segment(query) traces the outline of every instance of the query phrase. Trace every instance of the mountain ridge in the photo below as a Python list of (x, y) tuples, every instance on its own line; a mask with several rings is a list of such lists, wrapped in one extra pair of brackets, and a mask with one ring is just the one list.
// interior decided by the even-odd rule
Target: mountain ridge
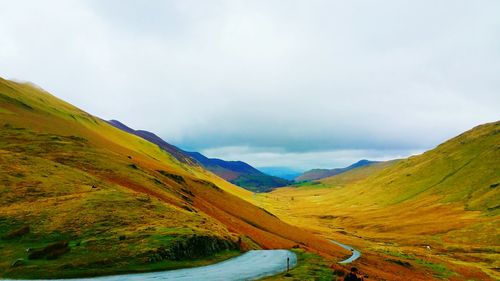
[(292, 181), (301, 174), (304, 172), (298, 170), (286, 167), (272, 166), (267, 166), (265, 167), (258, 167), (256, 168), (263, 172), (270, 175), (275, 176), (286, 179)]
[[(270, 196), (262, 198), (264, 206), (284, 220), (326, 235), (337, 236), (339, 240), (353, 241), (351, 245), (365, 248), (363, 255), (365, 264), (360, 265), (360, 270), (367, 273), (375, 279), (400, 280), (402, 270), (406, 270), (405, 280), (453, 279), (458, 280), (498, 280), (500, 276), (496, 269), (500, 266), (498, 259), (498, 231), (500, 224), (500, 120), (476, 126), (448, 140), (423, 153), (406, 158), (356, 168), (341, 174), (296, 186), (274, 190)], [(418, 268), (419, 264), (433, 265), (426, 268)]]
[[(38, 88), (0, 78), (0, 233), (0, 277), (29, 279), (91, 276), (175, 268), (199, 264), (195, 259), (210, 262), (217, 254), (235, 255), (240, 251), (259, 248), (291, 248), (296, 245), (332, 257), (340, 256), (343, 251), (322, 238), (283, 222), (270, 213), (252, 204), (252, 193), (228, 182), (197, 165), (182, 162), (157, 145), (122, 130)], [(27, 247), (36, 250), (37, 256), (26, 252)], [(198, 251), (193, 249), (191, 243), (199, 245)], [(54, 259), (44, 259), (45, 253)], [(19, 259), (16, 266), (10, 266)]]
[(198, 152), (184, 152), (200, 162), (205, 168), (211, 171), (234, 184), (241, 186), (253, 192), (264, 192), (269, 191), (275, 188), (289, 185), (291, 182), (288, 180), (266, 174), (246, 163), (242, 161), (228, 161), (216, 158), (209, 158)]
[(340, 174), (358, 167), (370, 165), (375, 164), (381, 161), (373, 161), (362, 159), (348, 166), (343, 168), (325, 169), (312, 169), (303, 173), (294, 179), (296, 182), (309, 181), (317, 180), (329, 177)]
[(193, 161), (193, 159), (187, 155), (179, 148), (166, 142), (162, 138), (151, 132), (144, 130), (135, 130), (121, 122), (117, 120), (112, 120), (106, 121), (105, 121), (113, 126), (129, 133), (131, 133), (149, 141), (156, 144), (161, 148), (168, 152), (178, 160), (186, 164), (192, 165), (196, 164), (196, 161)]
[(198, 152), (191, 152), (183, 150), (167, 142), (157, 135), (151, 132), (144, 130), (135, 130), (128, 126), (117, 120), (110, 120), (106, 122), (117, 128), (138, 136), (144, 139), (156, 144), (161, 148), (165, 150), (182, 163), (190, 165), (199, 165), (226, 180), (230, 182), (253, 192), (264, 192), (272, 190), (274, 188), (288, 185), (292, 182), (281, 178), (268, 175), (262, 172), (243, 161), (228, 161), (216, 158), (209, 158)]

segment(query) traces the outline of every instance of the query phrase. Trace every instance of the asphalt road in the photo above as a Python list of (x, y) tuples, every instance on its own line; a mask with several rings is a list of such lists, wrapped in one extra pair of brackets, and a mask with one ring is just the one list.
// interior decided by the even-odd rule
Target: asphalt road
[(70, 279), (58, 279), (56, 280), (77, 281), (130, 281), (134, 280), (147, 281), (171, 280), (182, 281), (217, 281), (221, 280), (228, 281), (254, 280), (273, 275), (283, 272), (287, 270), (287, 258), (290, 258), (290, 268), (294, 267), (297, 263), (297, 258), (294, 252), (286, 250), (254, 250), (245, 253), (239, 256), (222, 262), (206, 266), (175, 270), (144, 273), (118, 275), (88, 278)]
[(360, 252), (349, 246), (338, 242), (333, 240), (329, 240), (332, 242), (338, 245), (343, 248), (348, 250), (352, 252), (352, 256), (347, 259), (339, 262), (341, 264), (347, 264), (352, 262), (361, 257), (361, 252)]

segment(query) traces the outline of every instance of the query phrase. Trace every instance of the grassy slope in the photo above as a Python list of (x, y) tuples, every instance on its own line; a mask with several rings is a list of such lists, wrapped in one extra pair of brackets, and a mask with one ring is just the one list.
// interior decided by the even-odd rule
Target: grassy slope
[(346, 191), (345, 195), (353, 195), (350, 200), (359, 202), (358, 196), (361, 192), (363, 197), (370, 198), (371, 202), (364, 202), (370, 204), (389, 205), (431, 196), (438, 196), (442, 202), (459, 202), (464, 204), (467, 209), (484, 211), (492, 215), (498, 214), (500, 205), (500, 189), (491, 186), (500, 182), (500, 121), (479, 126), (442, 144), (435, 149), (428, 151), (421, 155), (412, 157), (401, 161)]
[(388, 161), (370, 164), (371, 165), (362, 166), (346, 172), (330, 177), (319, 180), (319, 182), (323, 184), (323, 186), (329, 186), (342, 187), (365, 179), (371, 175), (381, 171), (386, 168), (396, 164), (400, 160), (391, 160), (393, 161)]
[(327, 177), (328, 177), (341, 173), (340, 169), (313, 169), (303, 173), (297, 177), (295, 179), (296, 182), (309, 181), (321, 179)]
[(301, 250), (294, 250), (297, 256), (298, 260), (296, 267), (292, 268), (289, 272), (285, 272), (281, 274), (263, 279), (263, 280), (267, 281), (286, 280), (294, 281), (313, 280), (322, 281), (343, 280), (340, 278), (335, 278), (334, 274), (330, 268), (332, 261), (311, 253)]
[[(400, 275), (390, 273), (405, 270), (415, 279), (426, 279), (428, 274), (438, 278), (483, 280), (500, 278), (497, 272), (500, 248), (498, 241), (500, 192), (497, 185), (500, 181), (500, 121), (479, 126), (421, 155), (398, 161), (375, 171), (363, 171), (359, 168), (344, 174), (325, 179), (318, 183), (297, 188), (284, 188), (260, 197), (261, 205), (270, 210), (286, 221), (361, 248), (364, 254), (362, 260), (356, 263), (365, 271), (380, 278), (398, 279)], [(431, 245), (431, 251), (425, 250), (424, 245)]]
[(295, 178), (295, 182), (313, 181), (317, 181), (325, 178), (332, 177), (350, 171), (350, 170), (365, 166), (369, 166), (379, 163), (376, 161), (371, 161), (363, 159), (347, 167), (342, 168), (328, 169), (313, 169), (305, 172)]
[[(26, 224), (31, 227), (30, 233), (20, 238), (0, 239), (0, 277), (52, 277), (106, 274), (127, 271), (139, 271), (186, 266), (182, 263), (170, 261), (150, 262), (149, 257), (159, 248), (196, 236), (214, 236), (230, 241), (236, 241), (242, 236), (241, 248), (255, 247), (255, 243), (265, 248), (287, 248), (297, 244), (328, 256), (337, 256), (341, 251), (324, 240), (282, 222), (274, 216), (251, 204), (251, 193), (227, 182), (207, 171), (181, 163), (158, 147), (136, 136), (124, 132), (58, 99), (34, 86), (0, 79), (0, 180), (0, 237)], [(27, 260), (25, 248), (42, 247), (59, 240), (69, 240), (71, 251), (56, 260)], [(12, 262), (19, 258), (25, 259), (21, 266), (11, 267)]]
[(270, 191), (275, 188), (289, 185), (291, 181), (277, 177), (272, 176), (265, 174), (243, 174), (231, 181), (231, 182), (248, 190), (255, 192), (265, 192)]
[(208, 158), (197, 152), (187, 152), (192, 157), (198, 160), (204, 168), (232, 183), (253, 192), (266, 192), (271, 190), (276, 187), (287, 186), (291, 181), (263, 173), (246, 163), (239, 161), (227, 161), (220, 159)]

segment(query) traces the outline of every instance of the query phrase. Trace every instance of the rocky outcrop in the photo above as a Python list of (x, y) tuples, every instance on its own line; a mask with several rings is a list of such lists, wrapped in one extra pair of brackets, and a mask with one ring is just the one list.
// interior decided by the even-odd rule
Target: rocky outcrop
[(164, 260), (177, 260), (192, 259), (212, 256), (217, 253), (226, 250), (240, 249), (238, 243), (230, 240), (214, 236), (200, 236), (194, 235), (181, 240), (178, 240), (167, 246), (158, 248), (155, 250), (147, 253), (147, 262), (156, 262)]
[(1, 238), (6, 239), (11, 239), (23, 236), (29, 233), (30, 231), (30, 227), (28, 226), (23, 226), (23, 227), (16, 229), (6, 234)]
[(47, 246), (43, 248), (37, 249), (31, 249), (28, 253), (28, 259), (40, 259), (45, 258), (50, 260), (51, 259), (55, 259), (62, 255), (66, 253), (70, 250), (68, 243), (68, 242), (64, 241), (60, 241), (55, 243), (54, 243)]

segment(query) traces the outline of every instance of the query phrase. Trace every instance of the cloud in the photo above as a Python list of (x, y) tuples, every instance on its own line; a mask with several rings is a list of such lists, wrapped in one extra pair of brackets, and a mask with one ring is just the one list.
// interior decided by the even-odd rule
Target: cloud
[[(365, 157), (353, 153), (353, 157), (368, 158), (368, 151), (378, 151), (392, 155), (391, 150), (411, 152), (426, 149), (478, 124), (499, 119), (500, 89), (500, 19), (497, 15), (500, 5), (499, 1), (347, 1), (76, 1), (19, 1), (4, 2), (0, 11), (0, 75), (34, 82), (60, 97), (102, 118), (118, 119), (134, 127), (156, 132), (168, 141), (188, 149), (210, 151), (232, 147), (248, 147), (254, 150), (280, 151), (281, 156), (316, 155), (307, 159), (311, 167), (323, 165), (323, 158), (338, 156), (328, 153), (338, 151), (366, 151)], [(246, 153), (241, 160), (257, 159), (258, 155)]]
[[(305, 171), (312, 168), (323, 168), (327, 169), (345, 167), (361, 159), (367, 158), (371, 160), (384, 161), (395, 159), (400, 159), (412, 155), (420, 154), (422, 151), (399, 150), (395, 149), (379, 150), (337, 150), (305, 152), (287, 152), (280, 149), (268, 148), (236, 147), (219, 148), (203, 150), (202, 153), (211, 157), (235, 161), (243, 159), (255, 167), (292, 167), (300, 171)], [(310, 165), (314, 162), (314, 166)]]

